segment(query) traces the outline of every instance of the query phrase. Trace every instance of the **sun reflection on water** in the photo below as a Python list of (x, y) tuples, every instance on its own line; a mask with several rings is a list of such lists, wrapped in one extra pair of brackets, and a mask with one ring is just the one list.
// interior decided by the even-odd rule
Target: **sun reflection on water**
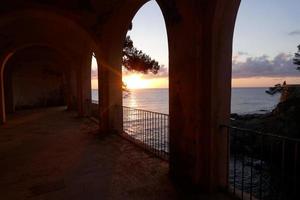
[(127, 99), (128, 97), (129, 107), (137, 108), (138, 104), (137, 106), (136, 96), (135, 93), (130, 93), (130, 95), (128, 95), (128, 96)]

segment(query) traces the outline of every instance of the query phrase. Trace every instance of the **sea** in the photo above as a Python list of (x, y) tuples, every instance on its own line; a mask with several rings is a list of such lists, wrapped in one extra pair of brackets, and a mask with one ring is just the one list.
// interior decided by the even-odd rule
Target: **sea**
[[(231, 107), (231, 113), (243, 114), (260, 113), (265, 113), (273, 109), (278, 103), (280, 98), (280, 94), (270, 95), (265, 92), (268, 88), (232, 88)], [(135, 108), (168, 114), (169, 114), (169, 98), (168, 89), (131, 89), (129, 93), (123, 93), (123, 105), (129, 107)], [(98, 100), (98, 90), (93, 90), (92, 95), (93, 100), (96, 101)]]
[[(142, 115), (135, 110), (131, 109), (127, 110), (123, 114), (123, 130), (129, 137), (139, 141), (149, 146), (157, 152), (163, 152), (168, 154), (169, 150), (168, 118), (157, 118), (156, 115)], [(280, 98), (280, 94), (270, 95), (265, 92), (268, 88), (232, 88), (231, 109), (231, 113), (243, 114), (260, 113), (265, 113), (272, 110), (278, 103)], [(246, 191), (248, 191), (250, 187), (255, 197), (259, 196), (260, 192), (259, 187), (262, 180), (269, 188), (264, 188), (264, 195), (269, 195), (275, 186), (273, 185), (269, 175), (267, 174), (262, 177), (259, 168), (254, 168), (248, 165), (244, 165), (245, 161), (251, 159), (245, 156), (244, 160), (231, 158), (229, 167), (230, 171), (229, 176), (229, 180), (232, 185), (235, 184), (237, 188)], [(123, 94), (123, 105), (127, 107), (151, 111), (160, 113), (169, 114), (169, 100), (168, 89), (135, 89)], [(93, 92), (93, 100), (98, 100), (98, 94), (95, 89)], [(263, 160), (254, 160), (255, 163), (265, 163)]]

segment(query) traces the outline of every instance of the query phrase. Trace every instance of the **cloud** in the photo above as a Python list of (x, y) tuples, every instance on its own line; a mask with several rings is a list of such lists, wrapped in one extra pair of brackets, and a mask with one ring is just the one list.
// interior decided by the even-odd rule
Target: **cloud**
[(233, 53), (232, 59), (236, 61), (242, 61), (246, 58), (247, 58), (248, 55), (249, 57), (249, 53), (241, 51), (236, 52), (234, 55)]
[(238, 55), (243, 56), (248, 56), (249, 54), (249, 53), (241, 51), (240, 52), (239, 50)]
[(155, 76), (164, 77), (168, 77), (169, 73), (169, 71), (167, 67), (163, 65), (162, 65), (160, 69), (161, 70), (159, 70), (157, 75), (153, 75)]
[(300, 76), (300, 72), (296, 70), (297, 66), (293, 64), (293, 55), (289, 54), (280, 53), (272, 59), (265, 55), (258, 57), (248, 57), (245, 61), (241, 61), (233, 59), (233, 78), (240, 78), (261, 77), (298, 77)]
[(300, 30), (296, 30), (289, 32), (288, 35), (293, 36), (300, 35)]
[[(263, 77), (300, 77), (300, 72), (296, 70), (297, 66), (293, 62), (293, 55), (289, 54), (281, 53), (273, 58), (271, 58), (265, 55), (257, 57), (249, 57), (249, 54), (246, 52), (237, 52), (233, 57), (233, 64), (232, 68), (233, 74), (233, 78), (240, 78)], [(160, 78), (167, 78), (169, 73), (167, 67), (163, 65), (156, 75), (151, 73), (147, 74), (143, 74), (143, 78), (147, 79)], [(92, 79), (97, 79), (98, 77), (97, 70), (92, 70)], [(133, 72), (123, 71), (123, 75), (129, 75)]]

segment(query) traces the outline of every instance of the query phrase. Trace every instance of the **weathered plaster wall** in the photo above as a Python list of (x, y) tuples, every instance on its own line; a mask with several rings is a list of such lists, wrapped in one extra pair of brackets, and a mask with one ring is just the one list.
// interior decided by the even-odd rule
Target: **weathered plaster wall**
[(13, 73), (12, 84), (13, 82), (13, 88), (14, 104), (16, 109), (24, 108), (37, 107), (54, 106), (65, 105), (64, 96), (63, 76), (61, 72), (58, 72), (50, 66), (46, 66), (40, 65), (43, 63), (21, 63)]
[(16, 109), (40, 107), (64, 105), (65, 103), (65, 92), (66, 87), (62, 68), (64, 67), (58, 56), (50, 50), (46, 50), (43, 48), (32, 48), (34, 49), (29, 49), (16, 53), (7, 64), (4, 75), (5, 75), (5, 89), (6, 111), (12, 111)]

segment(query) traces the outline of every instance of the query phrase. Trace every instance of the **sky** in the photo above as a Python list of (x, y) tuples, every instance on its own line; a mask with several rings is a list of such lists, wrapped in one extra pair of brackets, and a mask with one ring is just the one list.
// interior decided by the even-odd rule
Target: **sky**
[[(281, 83), (285, 80), (289, 83), (300, 83), (300, 72), (296, 70), (296, 66), (292, 62), (293, 55), (297, 50), (297, 45), (300, 44), (300, 13), (298, 9), (300, 6), (300, 0), (242, 0), (237, 19), (235, 29), (233, 47), (233, 64), (232, 68), (233, 72), (233, 76), (232, 83), (233, 87), (269, 87), (277, 83)], [(134, 42), (134, 46), (149, 55), (163, 66), (158, 75), (147, 75), (123, 73), (123, 81), (127, 83), (130, 88), (142, 87), (151, 88), (164, 88), (168, 87), (168, 46), (166, 29), (164, 19), (160, 9), (156, 2), (153, 0), (144, 5), (137, 13), (133, 20), (133, 29), (128, 32)]]
[(295, 70), (296, 67), (292, 61), (294, 54), (297, 50), (297, 45), (300, 44), (300, 23), (299, 25), (300, 13), (298, 9), (300, 5), (300, 0), (242, 0), (238, 14), (235, 29), (233, 47), (233, 64), (232, 68), (233, 72), (233, 87), (268, 87), (277, 83), (281, 83), (285, 80), (289, 83), (300, 83), (300, 72)]
[(145, 53), (149, 55), (154, 59), (158, 61), (161, 66), (158, 75), (147, 74), (149, 75), (135, 74), (123, 74), (123, 80), (129, 88), (137, 88), (141, 87), (154, 88), (168, 88), (168, 61), (169, 63), (168, 54), (168, 43), (167, 32), (163, 15), (157, 3), (153, 0), (144, 5), (136, 14), (132, 21), (133, 26), (132, 30), (128, 32), (136, 48), (141, 50)]

